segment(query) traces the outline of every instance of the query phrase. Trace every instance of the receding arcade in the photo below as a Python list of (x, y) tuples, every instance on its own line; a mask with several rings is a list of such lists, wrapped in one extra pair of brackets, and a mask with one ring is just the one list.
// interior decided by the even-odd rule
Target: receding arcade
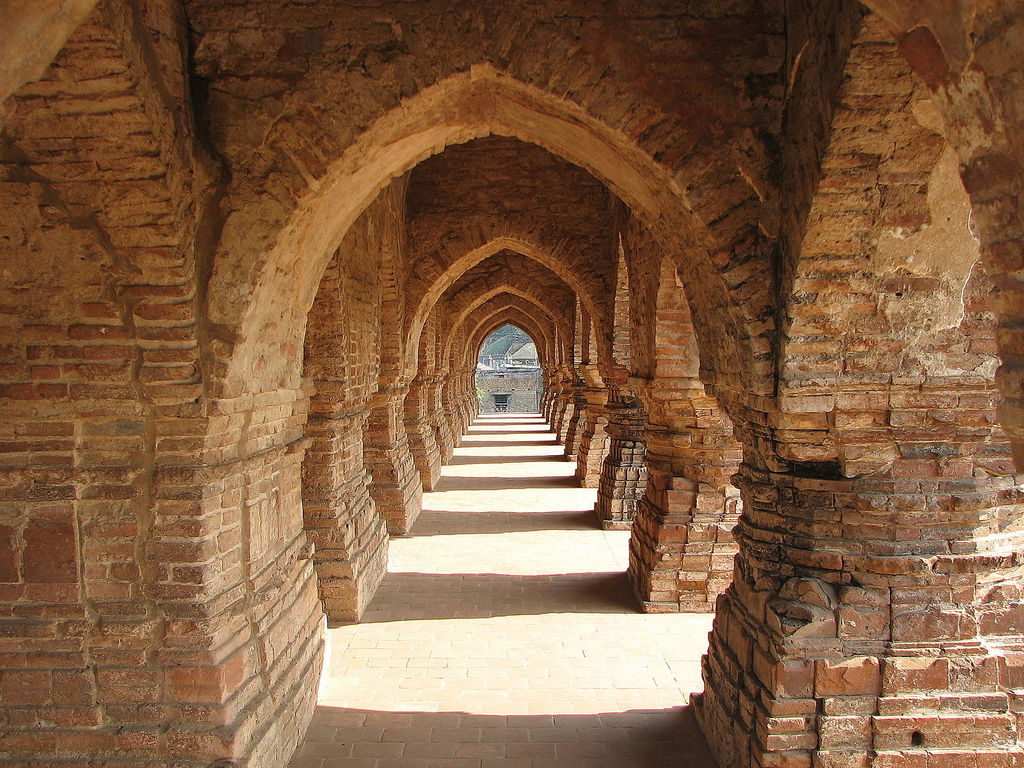
[(534, 339), (543, 381), (541, 407), (581, 485), (598, 489), (592, 525), (631, 530), (628, 578), (638, 610), (715, 612), (702, 693), (692, 702), (704, 736), (722, 768), (850, 768), (967, 763), (1009, 768), (1024, 759), (1018, 715), (1024, 670), (1020, 557), (1021, 328), (1022, 154), (1020, 7), (1010, 0), (964, 6), (894, 0), (710, 4), (448, 4), (443, 15), (418, 2), (70, 1), (15, 5), (0, 60), (0, 692), (0, 764), (286, 767), (315, 706), (324, 621), (359, 621), (385, 574), (390, 537), (406, 535), (477, 410), (473, 375), (484, 338), (509, 323)]

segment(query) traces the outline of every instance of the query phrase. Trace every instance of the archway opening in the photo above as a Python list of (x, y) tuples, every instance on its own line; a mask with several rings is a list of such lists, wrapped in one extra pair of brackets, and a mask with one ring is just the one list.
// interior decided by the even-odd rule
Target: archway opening
[(542, 379), (537, 345), (527, 332), (511, 324), (505, 324), (490, 334), (484, 341), (479, 350), (475, 375), (476, 394), (481, 414), (502, 413), (514, 414), (539, 412), (542, 389)]

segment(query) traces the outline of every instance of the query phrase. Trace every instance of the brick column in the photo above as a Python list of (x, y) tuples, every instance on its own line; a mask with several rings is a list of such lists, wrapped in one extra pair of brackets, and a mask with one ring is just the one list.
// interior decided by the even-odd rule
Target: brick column
[(439, 376), (431, 380), (429, 404), (430, 412), (430, 419), (433, 425), (436, 443), (440, 454), (441, 464), (445, 463), (452, 457), (455, 446), (455, 441), (443, 397), (443, 391), (445, 387), (445, 379)]
[(582, 430), (582, 424), (585, 424), (586, 418), (587, 400), (584, 392), (585, 382), (577, 381), (572, 383), (569, 393), (571, 405), (571, 410), (567, 408), (566, 417), (563, 423), (561, 441), (564, 447), (564, 456), (566, 460), (576, 461), (578, 453)]
[(364, 443), (364, 459), (371, 476), (370, 492), (379, 513), (386, 523), (388, 532), (393, 535), (403, 535), (409, 532), (421, 509), (422, 485), (410, 449), (404, 422), (404, 402), (408, 387), (393, 385), (376, 393), (366, 424)]
[(551, 424), (553, 419), (558, 380), (556, 374), (545, 370), (543, 373), (543, 390), (541, 398), (541, 414), (547, 423)]
[(552, 398), (550, 423), (553, 431), (558, 435), (559, 442), (564, 443), (565, 428), (568, 420), (571, 415), (572, 406), (570, 385), (561, 375), (557, 382), (555, 391)]
[(457, 405), (458, 421), (457, 433), (460, 437), (464, 435), (478, 413), (478, 405), (475, 386), (475, 369), (459, 372), (457, 379), (456, 400)]
[(774, 766), (1017, 766), (1024, 760), (1019, 725), (1024, 677), (1024, 606), (1019, 575), (1023, 540), (1019, 524), (1024, 508), (1019, 476), (974, 476), (961, 468), (970, 463), (937, 459), (901, 478), (838, 479), (767, 471), (743, 465), (739, 477), (745, 511), (737, 529), (739, 548), (734, 582), (719, 602), (708, 656), (704, 659), (705, 693), (695, 699), (698, 720), (722, 768)]
[(364, 426), (369, 412), (365, 409), (340, 414), (330, 407), (322, 391), (317, 391), (306, 427), (306, 434), (310, 441), (302, 468), (302, 507), (306, 534), (315, 546), (314, 558), (321, 599), (328, 618), (333, 621), (357, 621), (384, 577), (387, 563), (387, 531), (369, 493), (370, 479), (364, 464)]
[(607, 409), (608, 391), (606, 387), (586, 387), (582, 393), (586, 401), (586, 408), (578, 426), (579, 440), (576, 456), (577, 465), (575, 475), (582, 487), (594, 487), (598, 485), (604, 460), (608, 453), (610, 445), (610, 438), (606, 430), (608, 419)]
[(442, 407), (442, 415), (452, 440), (453, 450), (461, 444), (462, 436), (461, 429), (461, 417), (459, 413), (455, 390), (456, 385), (455, 374), (449, 373), (444, 380), (441, 391)]
[(565, 447), (569, 429), (576, 407), (575, 399), (571, 390), (563, 393), (560, 397), (559, 417), (556, 431), (558, 436), (558, 442)]
[(607, 404), (608, 422), (606, 429), (610, 439), (610, 447), (601, 469), (595, 513), (604, 530), (627, 530), (631, 528), (636, 512), (637, 505), (646, 490), (647, 470), (645, 462), (646, 444), (644, 438), (646, 415), (637, 402), (630, 398), (615, 397)]
[(410, 385), (404, 404), (404, 423), (408, 438), (409, 447), (424, 490), (431, 491), (440, 475), (441, 455), (436, 442), (431, 410), (431, 379), (417, 376)]
[(637, 508), (630, 545), (629, 579), (646, 612), (713, 612), (717, 597), (731, 581), (736, 548), (731, 532), (739, 513), (739, 493), (730, 481), (738, 456), (729, 435), (719, 429), (695, 428), (681, 432), (656, 426), (648, 426), (646, 462), (648, 470), (646, 491)]
[[(153, 597), (155, 613), (130, 614), (124, 604), (120, 615), (107, 615), (90, 639), (95, 656), (86, 676), (96, 681), (95, 700), (84, 701), (79, 689), (54, 687), (55, 693), (113, 727), (83, 734), (81, 749), (108, 766), (123, 761), (128, 743), (154, 744), (155, 764), (207, 764), (219, 757), (259, 768), (281, 765), (289, 757), (316, 703), (316, 685), (322, 661), (322, 618), (312, 546), (303, 525), (301, 470), (307, 441), (302, 435), (308, 405), (300, 391), (277, 390), (203, 402), (206, 419), (167, 419), (160, 427), (172, 436), (152, 483), (153, 535), (118, 543), (121, 527), (108, 527), (116, 518), (96, 522), (109, 532), (115, 551), (144, 551), (145, 593)], [(87, 568), (103, 563), (101, 552), (86, 552)], [(269, 711), (280, 716), (269, 723), (260, 713)], [(201, 434), (200, 449), (191, 437)], [(111, 758), (98, 757), (109, 748)]]

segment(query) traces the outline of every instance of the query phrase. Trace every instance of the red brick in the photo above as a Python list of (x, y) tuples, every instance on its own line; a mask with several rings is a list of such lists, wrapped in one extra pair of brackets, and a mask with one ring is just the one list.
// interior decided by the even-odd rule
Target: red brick
[(75, 521), (72, 513), (55, 513), (39, 513), (27, 523), (24, 529), (23, 571), (25, 582), (58, 583), (78, 582), (78, 547)]

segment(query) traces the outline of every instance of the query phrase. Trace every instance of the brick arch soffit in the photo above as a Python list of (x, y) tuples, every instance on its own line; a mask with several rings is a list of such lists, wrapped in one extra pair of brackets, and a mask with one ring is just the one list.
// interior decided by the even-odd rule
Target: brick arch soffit
[[(295, 385), (291, 354), (325, 266), (351, 224), (389, 182), (448, 145), (495, 134), (509, 136), (538, 145), (594, 174), (650, 226), (701, 288), (690, 297), (707, 330), (706, 341), (720, 360), (751, 360), (745, 312), (740, 301), (734, 299), (710, 256), (711, 241), (703, 222), (690, 210), (685, 192), (669, 167), (659, 163), (631, 137), (586, 113), (585, 108), (481, 64), (426, 87), (380, 117), (330, 162), (323, 174), (271, 234), (253, 226), (253, 212), (225, 221), (215, 255), (205, 307), (211, 337), (227, 342), (208, 379), (211, 389), (221, 396)], [(736, 370), (750, 370), (752, 366), (735, 365)]]
[[(63, 0), (59, 3), (16, 3), (5, 11), (5, 35), (0, 40), (0, 62), (5, 63), (0, 69), (0, 105), (23, 85), (42, 76), (70, 37), (86, 19), (98, 3), (98, 0)], [(0, 106), (0, 129), (4, 123), (4, 111)]]
[(479, 357), (479, 352), (486, 340), (494, 331), (507, 324), (512, 325), (527, 333), (537, 346), (538, 350), (538, 363), (543, 371), (551, 367), (551, 361), (546, 350), (541, 349), (550, 342), (543, 335), (544, 331), (540, 325), (535, 324), (532, 318), (524, 314), (516, 307), (509, 306), (496, 311), (478, 325), (469, 338), (469, 343), (465, 346), (466, 357), (465, 361), (467, 365)]
[[(504, 250), (510, 250), (536, 262), (562, 280), (573, 293), (578, 296), (592, 317), (600, 321), (602, 329), (608, 333), (597, 333), (599, 358), (606, 367), (612, 365), (610, 338), (612, 320), (609, 307), (599, 294), (600, 288), (582, 281), (567, 261), (558, 257), (565, 248), (563, 244), (543, 244), (533, 239), (520, 236), (507, 235), (480, 242), (473, 240), (463, 246), (468, 249), (460, 256), (425, 290), (409, 313), (410, 320), (404, 337), (414, 339), (418, 337), (429, 314), (438, 301), (458, 280), (472, 269)], [(415, 368), (415, 347), (410, 343), (406, 363), (407, 371)]]
[[(463, 361), (473, 360), (473, 349), (478, 355), (479, 347), (483, 342), (482, 338), (474, 344), (472, 340), (479, 334), (481, 328), (489, 323), (493, 317), (502, 312), (513, 310), (525, 321), (531, 324), (530, 335), (534, 337), (535, 342), (541, 342), (545, 352), (545, 360), (554, 356), (556, 338), (559, 331), (559, 323), (544, 305), (538, 303), (532, 298), (505, 292), (493, 296), (482, 302), (463, 318), (461, 324), (447, 337), (444, 349), (444, 359), (451, 365), (457, 365), (461, 355)], [(459, 330), (464, 330), (463, 339), (468, 343), (464, 350), (456, 345)], [(496, 329), (498, 325), (492, 325), (491, 332)], [(566, 332), (563, 326), (561, 332)]]

